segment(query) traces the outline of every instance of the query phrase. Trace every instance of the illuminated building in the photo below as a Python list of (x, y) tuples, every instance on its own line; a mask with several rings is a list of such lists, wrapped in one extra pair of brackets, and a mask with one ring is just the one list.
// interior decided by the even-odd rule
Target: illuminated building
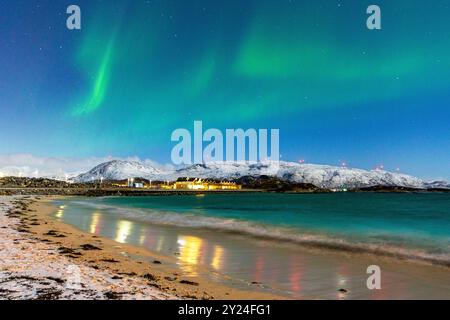
[(234, 182), (228, 181), (222, 181), (210, 180), (195, 178), (179, 178), (175, 183), (171, 184), (172, 189), (177, 189), (200, 190), (238, 190), (242, 187)]

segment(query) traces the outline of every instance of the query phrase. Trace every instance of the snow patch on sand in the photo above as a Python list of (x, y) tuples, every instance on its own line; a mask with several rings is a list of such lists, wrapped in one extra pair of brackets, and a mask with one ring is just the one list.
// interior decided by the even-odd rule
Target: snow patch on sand
[[(34, 240), (15, 230), (15, 225), (19, 223), (18, 219), (5, 216), (9, 210), (14, 207), (13, 202), (22, 198), (14, 197), (0, 196), (0, 299), (76, 299), (109, 299), (113, 296), (118, 299), (143, 299), (147, 300), (160, 299), (173, 299), (173, 297), (147, 285), (144, 281), (136, 277), (126, 276), (121, 276), (121, 279), (113, 279), (114, 275), (106, 271), (97, 270), (85, 265), (76, 265), (66, 257), (62, 256), (53, 248), (44, 243)], [(70, 285), (74, 270), (79, 270), (79, 281)]]

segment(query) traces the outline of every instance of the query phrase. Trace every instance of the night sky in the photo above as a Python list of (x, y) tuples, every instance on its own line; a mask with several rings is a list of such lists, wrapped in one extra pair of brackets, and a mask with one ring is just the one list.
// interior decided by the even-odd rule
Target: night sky
[[(205, 128), (279, 128), (281, 160), (338, 165), (345, 161), (349, 166), (370, 169), (380, 165), (424, 178), (450, 178), (450, 1), (437, 0), (429, 1), (398, 0), (394, 1), (272, 0), (132, 0), (79, 0), (63, 1), (1, 0), (0, 5), (0, 154), (27, 153), (40, 156), (71, 157), (135, 156), (164, 163), (170, 163), (171, 133), (176, 128), (192, 129), (194, 120), (202, 120)], [(82, 31), (66, 29), (66, 7), (71, 4), (80, 5), (82, 12)], [(382, 11), (382, 30), (368, 30), (366, 9), (369, 4), (378, 4)]]

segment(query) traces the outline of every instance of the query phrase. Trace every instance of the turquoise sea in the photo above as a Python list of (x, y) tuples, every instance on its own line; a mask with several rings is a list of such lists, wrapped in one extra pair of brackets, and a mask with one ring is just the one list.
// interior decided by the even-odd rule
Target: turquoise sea
[[(113, 239), (120, 243), (127, 243), (145, 247), (153, 251), (166, 254), (175, 254), (183, 271), (196, 275), (197, 266), (209, 267), (213, 275), (247, 283), (259, 282), (258, 272), (274, 278), (271, 285), (283, 291), (295, 292), (299, 287), (293, 284), (297, 273), (320, 272), (312, 268), (308, 268), (303, 255), (297, 253), (297, 247), (320, 248), (331, 249), (336, 252), (367, 252), (379, 256), (389, 256), (400, 259), (419, 260), (446, 266), (450, 265), (450, 193), (351, 193), (305, 194), (233, 193), (229, 194), (206, 194), (190, 196), (107, 197), (103, 198), (71, 198), (55, 201), (59, 209), (54, 216), (85, 231)], [(361, 271), (362, 277), (366, 271), (357, 269), (353, 274)], [(335, 270), (343, 270), (337, 264)]]

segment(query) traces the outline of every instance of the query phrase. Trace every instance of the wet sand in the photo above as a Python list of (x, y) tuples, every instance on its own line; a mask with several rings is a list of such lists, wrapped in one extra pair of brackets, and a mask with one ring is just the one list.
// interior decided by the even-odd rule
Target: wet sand
[[(160, 294), (161, 298), (168, 299), (273, 299), (282, 298), (270, 294), (240, 290), (212, 283), (200, 277), (186, 276), (177, 269), (170, 267), (175, 261), (175, 257), (162, 256), (141, 248), (119, 243), (109, 239), (99, 237), (79, 230), (69, 225), (60, 222), (52, 217), (56, 208), (49, 203), (59, 197), (40, 197), (32, 199), (21, 200), (16, 209), (17, 214), (12, 217), (20, 220), (16, 227), (22, 234), (22, 236), (34, 240), (33, 244), (38, 243), (55, 251), (56, 256), (78, 266), (109, 273), (117, 280), (128, 279), (134, 279), (144, 286)], [(133, 297), (116, 293), (114, 297), (128, 299)], [(146, 297), (144, 293), (140, 298), (154, 298), (150, 294)], [(97, 282), (97, 278), (91, 277), (92, 282)], [(21, 263), (16, 260), (17, 266)]]
[[(69, 224), (93, 235), (113, 240), (117, 243), (146, 249), (151, 255), (167, 257), (165, 265), (188, 277), (199, 277), (218, 286), (226, 286), (246, 291), (264, 293), (291, 299), (382, 299), (449, 298), (450, 286), (450, 275), (448, 267), (436, 266), (424, 261), (401, 260), (397, 257), (383, 256), (352, 251), (309, 246), (283, 240), (277, 240), (252, 236), (237, 232), (197, 227), (183, 227), (170, 224), (154, 224), (135, 212), (127, 214), (123, 209), (116, 211), (100, 205), (94, 200), (91, 206), (89, 198), (66, 198), (54, 202), (57, 210), (54, 217), (64, 223)], [(379, 265), (382, 270), (382, 290), (367, 290), (366, 281), (369, 276), (366, 272), (369, 265)], [(140, 259), (146, 264), (152, 264), (152, 257), (132, 256)]]

